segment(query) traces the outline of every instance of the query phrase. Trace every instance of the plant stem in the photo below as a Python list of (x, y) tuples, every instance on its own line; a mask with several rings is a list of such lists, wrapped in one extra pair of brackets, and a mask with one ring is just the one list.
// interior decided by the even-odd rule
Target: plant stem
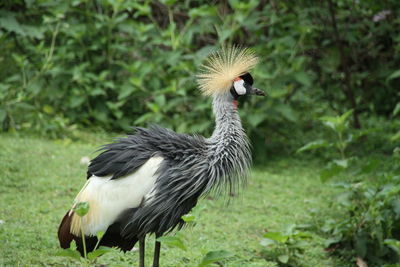
[(94, 251), (97, 249), (99, 244), (101, 240), (101, 238), (98, 238), (98, 240), (93, 250)]
[(82, 218), (80, 218), (81, 220), (81, 230), (82, 240), (84, 252), (84, 258), (87, 258), (87, 252), (86, 247), (85, 236), (82, 224)]
[(338, 146), (340, 153), (342, 161), (343, 160), (345, 159), (345, 155), (344, 152), (345, 146), (343, 142), (343, 140), (342, 133), (340, 132), (338, 132), (339, 140)]

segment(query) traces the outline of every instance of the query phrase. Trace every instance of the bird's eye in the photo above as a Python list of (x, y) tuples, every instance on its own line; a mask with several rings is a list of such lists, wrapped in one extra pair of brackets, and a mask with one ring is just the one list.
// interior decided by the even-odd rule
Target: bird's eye
[(245, 95), (246, 93), (246, 88), (244, 86), (244, 81), (243, 79), (240, 79), (236, 80), (233, 84), (233, 86), (235, 90), (238, 95)]

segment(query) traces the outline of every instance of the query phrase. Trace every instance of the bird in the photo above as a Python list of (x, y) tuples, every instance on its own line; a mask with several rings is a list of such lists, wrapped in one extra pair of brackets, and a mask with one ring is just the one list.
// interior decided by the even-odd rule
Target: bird
[[(238, 101), (242, 96), (253, 95), (265, 96), (265, 92), (253, 86), (253, 78), (249, 71), (253, 69), (259, 61), (259, 57), (250, 49), (238, 46), (226, 46), (210, 54), (201, 66), (196, 76), (198, 87), (203, 96), (212, 97), (212, 108), (215, 119), (215, 125), (212, 135), (206, 138), (198, 135), (178, 133), (154, 124), (148, 128), (136, 127), (134, 132), (101, 147), (99, 155), (90, 161), (87, 172), (87, 181), (75, 198), (73, 206), (64, 216), (58, 230), (58, 237), (61, 248), (70, 248), (71, 242), (76, 241), (77, 250), (83, 255), (82, 235), (84, 236), (87, 252), (92, 251), (98, 241), (96, 233), (103, 230), (104, 234), (99, 242), (100, 246), (117, 247), (124, 252), (131, 250), (139, 241), (139, 267), (145, 267), (144, 251), (146, 235), (152, 234), (156, 236), (153, 261), (153, 267), (159, 266), (161, 244), (157, 238), (183, 227), (185, 223), (182, 216), (190, 212), (200, 198), (212, 193), (219, 195), (225, 192), (234, 193), (246, 183), (252, 160), (250, 143), (242, 126), (238, 111)], [(89, 205), (88, 213), (80, 218), (74, 210), (75, 205), (86, 201)]]

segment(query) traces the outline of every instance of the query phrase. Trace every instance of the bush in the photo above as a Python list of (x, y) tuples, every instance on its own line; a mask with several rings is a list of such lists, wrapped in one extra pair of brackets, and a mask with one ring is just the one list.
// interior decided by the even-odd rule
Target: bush
[(257, 158), (266, 158), (267, 150), (282, 151), (282, 146), (290, 150), (299, 146), (301, 134), (315, 128), (314, 118), (326, 114), (353, 109), (352, 124), (358, 128), (364, 119), (376, 114), (387, 119), (398, 115), (400, 106), (398, 102), (399, 72), (399, 21), (396, 16), (400, 8), (400, 2), (393, 0), (376, 3), (372, 1), (335, 1), (319, 2), (303, 0), (294, 2), (278, 1), (231, 1), (211, 6), (208, 1), (145, 1), (141, 2), (108, 0), (96, 1), (19, 1), (3, 1), (0, 11), (0, 64), (8, 67), (0, 69), (0, 124), (3, 130), (27, 130), (54, 137), (62, 137), (78, 127), (95, 126), (114, 131), (129, 130), (132, 125), (142, 126), (148, 123), (157, 123), (181, 132), (196, 132), (207, 136), (212, 132), (212, 123), (210, 102), (201, 97), (196, 89), (195, 74), (204, 58), (222, 44), (233, 43), (251, 47), (261, 56), (261, 62), (254, 73), (256, 86), (265, 89), (269, 95), (268, 99), (253, 98), (243, 103), (243, 120), (254, 145)]
[[(298, 152), (312, 151), (318, 149), (334, 149), (339, 157), (331, 160), (320, 174), (321, 180), (325, 182), (331, 180), (335, 177), (340, 177), (340, 181), (331, 184), (343, 190), (330, 204), (331, 208), (335, 210), (339, 216), (325, 221), (321, 229), (324, 234), (329, 236), (326, 242), (327, 250), (351, 259), (356, 256), (359, 261), (366, 261), (369, 266), (382, 266), (386, 263), (400, 263), (400, 182), (400, 151), (397, 146), (393, 151), (393, 156), (382, 159), (383, 155), (378, 158), (370, 157), (368, 161), (367, 158), (349, 157), (346, 149), (359, 138), (365, 135), (369, 131), (353, 134), (349, 133), (349, 121), (352, 111), (348, 111), (342, 115), (331, 117), (322, 117), (321, 119), (325, 126), (335, 133), (335, 139), (324, 139), (311, 142), (300, 148)], [(394, 134), (387, 142), (398, 140), (398, 134)]]

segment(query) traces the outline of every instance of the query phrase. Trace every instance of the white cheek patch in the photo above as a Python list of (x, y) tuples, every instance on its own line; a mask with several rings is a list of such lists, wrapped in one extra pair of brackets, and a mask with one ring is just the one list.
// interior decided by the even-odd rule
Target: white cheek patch
[(246, 93), (246, 88), (244, 86), (244, 81), (245, 80), (241, 79), (236, 81), (233, 83), (233, 85), (237, 94), (240, 95), (245, 95)]

